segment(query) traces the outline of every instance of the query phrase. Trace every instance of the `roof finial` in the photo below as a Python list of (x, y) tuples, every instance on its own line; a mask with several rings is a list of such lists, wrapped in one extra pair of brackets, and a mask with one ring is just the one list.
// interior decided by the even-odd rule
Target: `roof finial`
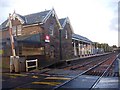
[(54, 10), (54, 7), (52, 5), (52, 10)]
[(14, 8), (14, 11), (12, 15), (13, 20), (15, 20), (16, 16), (16, 13)]
[(13, 13), (17, 13), (15, 11), (15, 8)]

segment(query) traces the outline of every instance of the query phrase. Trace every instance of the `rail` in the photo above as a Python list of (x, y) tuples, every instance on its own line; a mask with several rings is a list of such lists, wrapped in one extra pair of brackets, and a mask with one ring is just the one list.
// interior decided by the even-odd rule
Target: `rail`
[(90, 71), (99, 66), (103, 63), (110, 58), (110, 57), (106, 59), (94, 66), (84, 71), (71, 79), (67, 81), (66, 81), (63, 83), (53, 88), (55, 89), (52, 90), (55, 90), (70, 82), (71, 81), (72, 81), (82, 75), (88, 72), (89, 71)]
[[(69, 80), (68, 80), (61, 84), (54, 87), (53, 90), (55, 90), (62, 87), (63, 86), (70, 82), (74, 80), (80, 76), (81, 76), (89, 72), (90, 71), (91, 71), (98, 67), (107, 61), (109, 61), (112, 56), (111, 56), (109, 57), (108, 57), (102, 61), (95, 65), (91, 67), (79, 74)], [(105, 69), (104, 75), (107, 71)], [(107, 69), (108, 70), (110, 67)]]
[(115, 61), (116, 60), (112, 61), (112, 62), (109, 66), (108, 68), (107, 66), (107, 68), (104, 72), (95, 82), (91, 87), (89, 90), (92, 90), (94, 87), (95, 89), (95, 87), (100, 81), (110, 68), (113, 64)]

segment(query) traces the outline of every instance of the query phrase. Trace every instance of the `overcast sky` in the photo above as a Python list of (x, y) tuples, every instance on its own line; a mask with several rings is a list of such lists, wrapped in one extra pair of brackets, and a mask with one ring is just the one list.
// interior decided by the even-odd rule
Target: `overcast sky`
[(118, 47), (118, 31), (117, 27), (118, 27), (117, 21), (118, 15), (118, 1), (120, 0), (0, 0), (0, 24), (5, 20), (6, 20), (9, 14), (14, 12), (14, 10), (18, 13), (22, 15), (26, 15), (32, 13), (40, 12), (41, 11), (48, 10), (54, 8), (59, 18), (69, 17), (72, 26), (75, 33), (78, 34), (79, 34), (88, 38), (94, 42), (104, 43), (108, 43), (110, 45), (117, 45)]

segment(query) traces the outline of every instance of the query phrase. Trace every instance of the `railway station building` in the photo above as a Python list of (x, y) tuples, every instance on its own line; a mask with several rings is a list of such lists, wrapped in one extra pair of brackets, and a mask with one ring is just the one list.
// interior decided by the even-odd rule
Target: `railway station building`
[(74, 32), (72, 28), (72, 26), (68, 17), (60, 19), (59, 20), (59, 21), (62, 27), (61, 34), (61, 41), (62, 47), (61, 45), (62, 49), (62, 59), (64, 60), (74, 58), (74, 50), (72, 44), (72, 35)]
[[(58, 19), (58, 17), (54, 9), (50, 9), (52, 10), (47, 10), (40, 12), (22, 16), (23, 15), (18, 14), (14, 12), (12, 15), (15, 18), (13, 19), (12, 20), (12, 33), (14, 37), (14, 43), (15, 47), (16, 55), (19, 56), (21, 61), (29, 60), (34, 59), (38, 59), (38, 65), (39, 67), (43, 67), (54, 63), (60, 61), (61, 59), (64, 60), (82, 56), (89, 55), (93, 54), (93, 46), (92, 41), (91, 41), (85, 37), (75, 34), (71, 25), (70, 21), (68, 17), (60, 19)], [(10, 56), (12, 56), (12, 52), (11, 48), (9, 31), (8, 22), (8, 18), (6, 21), (1, 24), (2, 28), (2, 30), (0, 30), (0, 34), (2, 35), (1, 41), (3, 42), (0, 42), (2, 45), (0, 48), (2, 51), (1, 56), (2, 54), (2, 61), (3, 66), (7, 67), (8, 66), (9, 67), (10, 60)]]

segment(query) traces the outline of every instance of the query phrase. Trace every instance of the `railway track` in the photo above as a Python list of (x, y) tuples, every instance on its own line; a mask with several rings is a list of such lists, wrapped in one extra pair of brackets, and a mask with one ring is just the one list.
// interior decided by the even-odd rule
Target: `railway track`
[[(65, 66), (59, 69), (60, 68), (48, 68), (48, 70), (43, 71), (45, 72), (39, 73), (41, 72), (36, 73), (36, 76), (34, 73), (34, 77), (36, 77), (34, 78), (41, 77), (41, 79), (38, 78), (37, 80), (31, 83), (31, 82), (25, 84), (17, 87), (18, 88), (48, 88), (53, 90), (57, 90), (63, 88), (67, 88), (65, 87), (69, 86), (68, 88), (72, 85), (69, 83), (74, 83), (75, 81), (76, 80), (83, 77), (84, 76), (94, 76), (96, 77), (97, 75), (97, 78), (95, 78), (93, 83), (89, 83), (92, 85), (88, 87), (90, 88), (88, 89), (96, 88), (94, 87), (98, 84), (102, 77), (110, 76), (110, 73), (113, 73), (113, 64), (115, 60), (116, 56), (115, 52), (113, 55), (113, 53), (111, 54), (100, 57), (95, 58), (95, 61), (94, 59), (87, 61), (89, 62), (83, 61), (82, 63), (82, 61), (77, 64), (75, 63), (69, 66)], [(68, 72), (69, 74), (64, 73), (64, 72)], [(82, 83), (80, 80), (79, 83)], [(75, 73), (77, 74), (74, 74)], [(32, 77), (32, 74), (31, 75)], [(73, 74), (75, 75), (72, 75)]]
[(88, 64), (96, 61), (99, 60), (109, 57), (109, 54), (105, 54), (107, 55), (103, 55), (95, 57), (82, 59), (74, 60), (67, 60), (68, 64), (61, 65), (63, 64), (56, 66), (58, 65), (53, 65), (47, 68), (54, 68), (61, 69), (70, 70), (74, 70), (82, 66), (84, 66)]
[[(99, 64), (95, 64), (95, 63), (95, 62), (93, 63), (94, 62), (90, 62), (89, 65), (88, 63), (89, 67), (87, 67), (87, 70), (85, 65), (82, 65), (82, 69), (81, 67), (77, 67), (76, 69), (80, 69), (84, 70), (84, 71), (71, 79), (67, 81), (62, 84), (55, 87), (54, 90), (58, 90), (56, 89), (60, 88), (64, 86), (65, 88), (65, 85), (69, 83), (74, 81), (76, 79), (81, 77), (79, 76), (86, 75), (92, 75), (99, 76), (95, 81), (91, 87), (90, 86), (90, 90), (94, 88), (96, 88), (94, 87), (98, 84), (102, 77), (106, 76), (106, 73), (108, 73), (110, 68), (111, 68), (115, 60), (116, 56), (114, 55), (112, 55), (112, 56), (100, 62), (99, 63), (97, 61), (96, 63), (97, 63)], [(96, 72), (100, 72), (98, 73), (96, 75)], [(102, 72), (101, 70), (102, 67)], [(103, 68), (104, 66), (104, 70)], [(91, 64), (93, 65), (90, 65)]]

